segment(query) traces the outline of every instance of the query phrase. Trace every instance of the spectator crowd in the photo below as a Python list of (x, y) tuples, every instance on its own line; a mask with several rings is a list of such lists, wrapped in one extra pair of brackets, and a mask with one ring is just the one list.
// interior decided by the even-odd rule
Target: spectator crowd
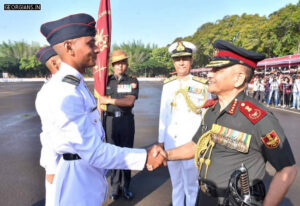
[(278, 107), (300, 110), (300, 74), (294, 75), (279, 74), (273, 73), (273, 74), (262, 76), (264, 75), (256, 75), (253, 80), (252, 86), (248, 88), (248, 94), (250, 95), (252, 94), (254, 98), (263, 103), (267, 104), (267, 106), (271, 106)]

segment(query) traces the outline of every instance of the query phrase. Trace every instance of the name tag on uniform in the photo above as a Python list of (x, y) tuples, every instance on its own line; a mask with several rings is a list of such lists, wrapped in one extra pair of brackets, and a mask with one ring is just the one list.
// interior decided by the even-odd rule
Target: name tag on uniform
[(243, 153), (248, 153), (249, 147), (250, 145), (251, 135), (246, 133), (231, 129), (217, 124), (213, 124), (211, 131), (212, 133), (212, 138), (215, 143), (223, 145), (231, 149), (233, 149)]
[(118, 84), (117, 91), (119, 93), (128, 93), (132, 92), (132, 86), (129, 84), (124, 85), (126, 84), (120, 84), (119, 86)]

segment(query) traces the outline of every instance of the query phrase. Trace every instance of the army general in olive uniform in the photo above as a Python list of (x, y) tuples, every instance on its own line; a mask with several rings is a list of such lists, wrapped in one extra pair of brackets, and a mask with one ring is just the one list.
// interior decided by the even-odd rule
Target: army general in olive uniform
[[(208, 75), (208, 91), (217, 95), (218, 99), (208, 100), (203, 107), (207, 109), (202, 122), (192, 141), (182, 146), (167, 151), (168, 160), (172, 160), (187, 159), (195, 157), (195, 163), (199, 170), (199, 180), (200, 188), (198, 196), (198, 202), (202, 205), (241, 205), (245, 203), (249, 205), (259, 204), (268, 205), (278, 205), (295, 179), (297, 171), (294, 158), (288, 141), (276, 117), (266, 108), (254, 99), (245, 95), (244, 90), (252, 77), (258, 61), (264, 59), (264, 55), (235, 46), (228, 42), (222, 40), (218, 40), (213, 44), (216, 50), (214, 58), (207, 66), (213, 69)], [(264, 185), (262, 181), (265, 174), (265, 165), (267, 161), (276, 169), (276, 173), (273, 178), (269, 188), (265, 196)], [(243, 174), (248, 174), (242, 179), (248, 188), (248, 196), (244, 195), (244, 190), (238, 186), (235, 188), (231, 181), (234, 176), (241, 166), (243, 169)]]

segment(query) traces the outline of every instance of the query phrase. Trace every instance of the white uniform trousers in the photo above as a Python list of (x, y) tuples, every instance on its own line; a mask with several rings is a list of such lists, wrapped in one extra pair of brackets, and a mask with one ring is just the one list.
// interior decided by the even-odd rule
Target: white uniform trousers
[(53, 206), (54, 204), (55, 188), (55, 187), (54, 183), (50, 184), (46, 179), (45, 181), (45, 188), (46, 186), (45, 190), (46, 188), (45, 192), (46, 192), (45, 198), (46, 202), (45, 200), (45, 206)]
[[(198, 188), (198, 171), (195, 165), (194, 164), (194, 159), (190, 159), (192, 160), (188, 160), (170, 161), (168, 163), (168, 167), (171, 179), (173, 189), (172, 192), (172, 205), (175, 206), (195, 206), (197, 196)], [(184, 204), (184, 200), (186, 197), (186, 204)]]

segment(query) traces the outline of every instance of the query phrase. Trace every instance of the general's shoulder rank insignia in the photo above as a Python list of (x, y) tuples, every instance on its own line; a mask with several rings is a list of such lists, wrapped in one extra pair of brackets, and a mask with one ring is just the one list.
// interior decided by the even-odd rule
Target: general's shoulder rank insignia
[(234, 115), (239, 103), (240, 102), (236, 99), (234, 100), (233, 100), (228, 112), (229, 114)]
[(72, 75), (68, 75), (66, 76), (61, 80), (64, 82), (66, 82), (74, 85), (77, 86), (80, 84), (80, 79), (79, 79), (76, 77)]
[(242, 113), (254, 124), (255, 124), (263, 118), (267, 113), (266, 111), (260, 108), (251, 102), (249, 101), (242, 101), (239, 108)]
[(203, 108), (205, 108), (213, 106), (213, 107), (217, 104), (218, 100), (219, 99), (210, 99), (206, 100), (206, 101), (202, 107)]
[(267, 148), (273, 149), (278, 147), (280, 143), (280, 139), (276, 132), (273, 129), (270, 133), (266, 134), (266, 136), (261, 138), (262, 142), (264, 143)]
[(207, 84), (208, 80), (205, 79), (197, 76), (193, 76), (192, 79), (198, 82), (205, 84)]
[(165, 84), (177, 79), (177, 76), (172, 76), (164, 80), (164, 84)]

